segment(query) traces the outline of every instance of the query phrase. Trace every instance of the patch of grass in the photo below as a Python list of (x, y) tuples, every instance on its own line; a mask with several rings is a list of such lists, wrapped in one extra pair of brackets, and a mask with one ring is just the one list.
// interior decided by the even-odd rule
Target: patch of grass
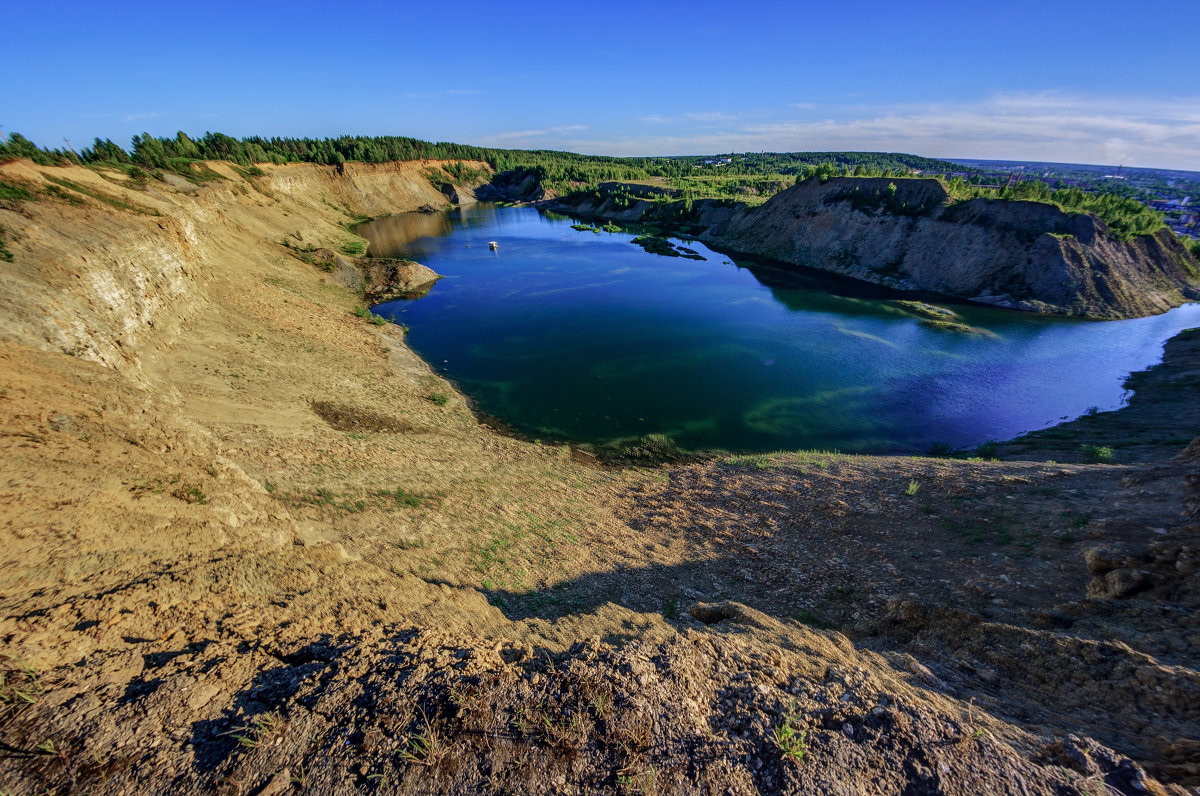
[(149, 216), (159, 216), (160, 214), (157, 210), (112, 195), (91, 187), (83, 185), (67, 179), (51, 175), (43, 172), (42, 177), (50, 182), (105, 203), (115, 208)]
[(272, 712), (255, 717), (248, 728), (242, 728), (241, 732), (232, 736), (242, 747), (252, 749), (256, 748), (272, 736), (281, 731), (285, 723), (283, 718)]
[(418, 732), (408, 737), (404, 743), (404, 747), (400, 753), (400, 757), (406, 762), (428, 767), (433, 765), (441, 758), (442, 752), (441, 739), (427, 717), (424, 717), (424, 727)]
[(385, 317), (375, 314), (366, 308), (360, 305), (356, 305), (352, 312), (355, 317), (362, 318), (368, 320), (373, 324), (378, 326), (385, 325), (391, 321)]
[(684, 451), (668, 436), (663, 434), (653, 433), (631, 440), (619, 440), (599, 448), (596, 452), (597, 457), (603, 461), (644, 466), (682, 462), (696, 457)]
[(340, 249), (345, 255), (357, 257), (363, 255), (367, 250), (368, 246), (368, 242), (362, 239), (347, 241), (341, 245)]
[(798, 766), (808, 752), (807, 739), (807, 731), (799, 729), (798, 724), (800, 716), (791, 710), (782, 717), (782, 722), (772, 728), (772, 742), (779, 750), (784, 759)]
[(1090, 463), (1101, 463), (1110, 464), (1115, 463), (1115, 457), (1113, 449), (1110, 446), (1082, 444), (1081, 451), (1085, 460)]
[(172, 492), (172, 496), (191, 504), (197, 504), (204, 505), (208, 504), (208, 496), (202, 490), (199, 485), (184, 485)]
[(432, 393), (427, 396), (428, 400), (439, 406), (445, 406), (449, 401), (449, 396), (441, 392), (437, 393)]
[(162, 494), (168, 487), (177, 485), (181, 479), (181, 475), (176, 475), (166, 479), (157, 477), (144, 481), (136, 478), (129, 490), (135, 494), (135, 496), (147, 493), (158, 494)]
[(429, 496), (417, 493), (412, 493), (407, 491), (402, 488), (398, 488), (393, 491), (388, 492), (386, 491), (374, 493), (377, 497), (386, 498), (394, 502), (397, 507), (418, 507), (431, 500)]
[(0, 180), (0, 200), (23, 201), (33, 200), (36, 196), (36, 191), (21, 184), (12, 183)]
[(323, 515), (331, 513), (336, 516), (341, 516), (360, 513), (373, 509), (389, 513), (405, 508), (415, 508), (436, 502), (437, 497), (408, 491), (402, 488), (370, 492), (365, 494), (340, 494), (323, 487), (318, 487), (310, 491), (287, 494), (275, 494), (276, 498), (282, 502), (298, 508), (306, 506), (320, 510)]
[(652, 767), (640, 773), (618, 773), (617, 782), (621, 788), (633, 793), (638, 793), (647, 796), (657, 793), (657, 771)]
[(774, 454), (739, 454), (730, 456), (721, 461), (721, 465), (732, 467), (752, 467), (758, 470), (765, 470), (776, 469), (784, 466), (784, 462), (778, 459), (784, 452), (778, 452)]

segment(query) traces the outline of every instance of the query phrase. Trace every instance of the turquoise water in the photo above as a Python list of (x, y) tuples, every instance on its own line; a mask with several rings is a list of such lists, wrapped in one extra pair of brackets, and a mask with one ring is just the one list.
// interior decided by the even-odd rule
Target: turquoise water
[(1160, 360), (1163, 342), (1185, 327), (1200, 326), (1200, 305), (1188, 305), (1156, 317), (1112, 322), (1081, 322), (942, 302), (991, 336), (932, 329), (895, 305), (895, 294), (813, 272), (795, 273), (715, 252), (698, 243), (685, 243), (708, 259), (701, 261), (650, 254), (630, 242), (634, 234), (578, 232), (569, 220), (532, 209), (477, 206), (442, 215), (411, 214), (373, 221), (357, 229), (372, 241), (373, 255), (410, 257), (446, 276), (422, 299), (384, 303), (374, 311), (410, 327), (410, 346), (475, 400), (478, 409), (533, 437), (600, 443), (654, 432), (667, 434), (684, 448), (750, 451), (813, 448), (858, 452), (923, 452), (938, 443), (963, 448), (1054, 424), (1090, 410), (1119, 408), (1125, 397), (1123, 378)]

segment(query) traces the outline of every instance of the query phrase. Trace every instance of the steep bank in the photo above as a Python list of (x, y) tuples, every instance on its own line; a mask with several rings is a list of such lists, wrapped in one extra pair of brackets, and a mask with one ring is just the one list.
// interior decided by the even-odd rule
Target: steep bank
[(549, 206), (562, 211), (684, 229), (706, 243), (730, 250), (833, 272), (896, 289), (930, 291), (1000, 307), (1101, 318), (1137, 317), (1163, 312), (1186, 301), (1200, 299), (1200, 265), (1169, 230), (1124, 241), (1113, 238), (1095, 215), (1067, 213), (1055, 206), (1036, 202), (977, 199), (954, 205), (940, 182), (930, 179), (838, 178), (823, 183), (813, 178), (781, 192), (756, 209), (730, 201), (702, 200), (687, 204), (618, 201), (611, 191), (562, 198)]
[[(407, 350), (400, 329), (353, 316), (361, 298), (301, 255), (357, 242), (344, 225), (356, 214), (417, 209), (442, 191), (420, 185), (421, 163), (349, 178), (330, 167), (267, 167), (260, 178), (211, 163), (225, 181), (130, 184), (118, 173), (0, 165), (0, 179), (55, 193), (0, 209), (12, 262), (0, 283), (0, 507), (0, 649), (3, 659), (0, 789), (16, 792), (336, 793), (392, 789), (402, 792), (808, 792), (1087, 793), (1105, 785), (1126, 793), (1162, 792), (1141, 764), (1179, 793), (1200, 781), (1189, 746), (1199, 724), (1193, 621), (1169, 577), (1192, 544), (1174, 476), (1125, 489), (1120, 467), (808, 455), (714, 462), (668, 470), (604, 470), (576, 460), (569, 450), (500, 437), (479, 426), (455, 391)], [(1175, 545), (1149, 558), (1149, 589), (1086, 602), (1085, 546), (1141, 540)], [(384, 209), (370, 185), (415, 185)], [(1065, 695), (1038, 709), (1043, 689)]]

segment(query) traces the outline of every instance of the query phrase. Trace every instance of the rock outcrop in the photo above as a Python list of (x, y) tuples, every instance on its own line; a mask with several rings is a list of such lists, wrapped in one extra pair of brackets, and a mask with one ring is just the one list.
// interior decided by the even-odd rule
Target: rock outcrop
[(834, 178), (822, 183), (813, 178), (782, 192), (757, 209), (733, 201), (703, 200), (692, 203), (617, 202), (611, 191), (557, 202), (555, 208), (583, 214), (682, 227), (707, 244), (780, 262), (825, 270), (899, 290), (928, 291), (1005, 308), (1097, 318), (1136, 317), (1160, 313), (1187, 301), (1200, 299), (1200, 265), (1168, 229), (1122, 242), (1110, 234), (1103, 221), (1091, 214), (1072, 214), (1046, 203), (981, 199), (953, 204), (944, 187), (934, 179)]

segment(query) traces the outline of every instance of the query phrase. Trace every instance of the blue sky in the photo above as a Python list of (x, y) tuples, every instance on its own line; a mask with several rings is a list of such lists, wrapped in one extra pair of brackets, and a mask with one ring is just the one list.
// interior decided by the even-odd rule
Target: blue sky
[(1067, 161), (1200, 170), (1200, 86), (1196, 82), (1200, 20), (1195, 0), (1166, 0), (1153, 4), (1105, 0), (1079, 1), (767, 3), (750, 0), (733, 3), (329, 3), (29, 3), (19, 0), (5, 10), (5, 73), (0, 83), (0, 125), (47, 146), (86, 145), (97, 135), (125, 144), (137, 132), (282, 136), (395, 135), (515, 148), (551, 148), (619, 155), (692, 154), (756, 150), (883, 150), (934, 156)]

